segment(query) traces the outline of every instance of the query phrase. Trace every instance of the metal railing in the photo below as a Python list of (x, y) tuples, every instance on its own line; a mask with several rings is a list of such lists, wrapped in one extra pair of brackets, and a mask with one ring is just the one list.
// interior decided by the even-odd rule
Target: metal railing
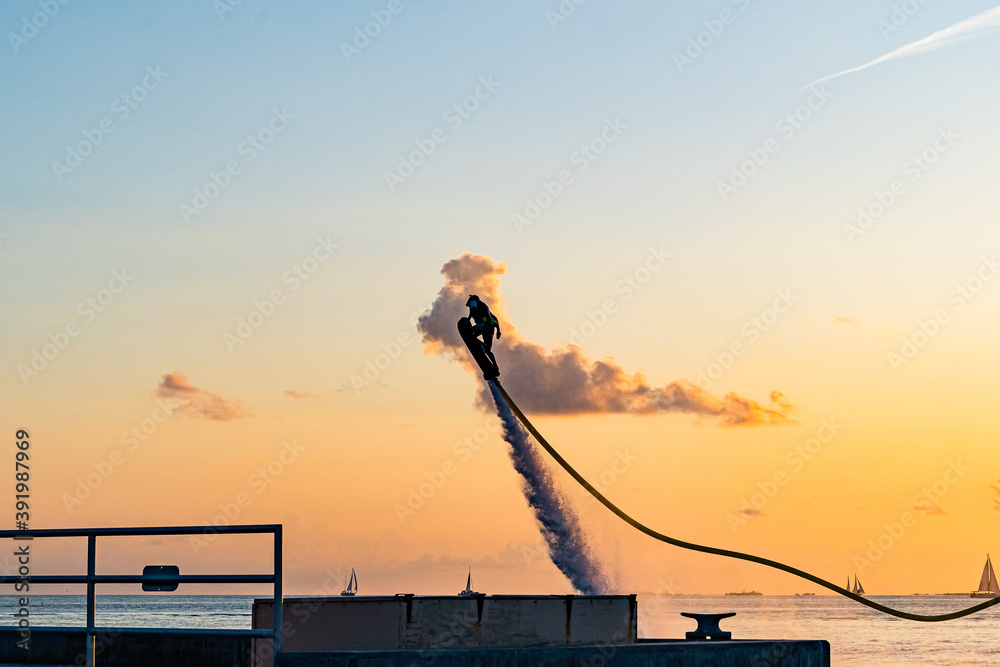
[[(272, 638), (275, 657), (281, 650), (282, 606), (282, 524), (262, 524), (256, 525), (153, 527), (69, 529), (9, 530), (0, 531), (0, 539), (26, 540), (49, 537), (87, 537), (87, 575), (28, 575), (29, 584), (85, 584), (87, 593), (86, 632), (86, 666), (93, 667), (95, 663), (95, 642), (97, 633), (119, 633), (170, 634), (179, 633), (233, 635), (253, 637)], [(96, 584), (133, 584), (143, 584), (227, 584), (248, 583), (273, 584), (274, 610), (273, 629), (220, 630), (208, 629), (124, 628), (102, 627), (96, 626)], [(212, 574), (188, 575), (182, 574), (149, 576), (137, 575), (97, 575), (96, 570), (97, 537), (148, 536), (214, 534), (257, 534), (270, 533), (274, 535), (273, 570), (272, 574)], [(0, 584), (13, 584), (26, 579), (22, 575), (2, 575)], [(71, 626), (61, 629), (72, 630), (80, 628)]]

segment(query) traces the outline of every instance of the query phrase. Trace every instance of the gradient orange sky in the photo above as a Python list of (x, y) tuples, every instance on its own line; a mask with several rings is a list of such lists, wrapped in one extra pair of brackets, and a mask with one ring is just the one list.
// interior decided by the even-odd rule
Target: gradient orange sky
[[(574, 343), (590, 361), (609, 360), (657, 388), (685, 380), (720, 398), (732, 392), (767, 407), (775, 390), (793, 406), (786, 423), (727, 426), (719, 418), (679, 413), (530, 415), (551, 443), (627, 512), (670, 536), (778, 559), (839, 583), (856, 573), (872, 595), (974, 589), (987, 552), (999, 552), (1000, 462), (997, 455), (1000, 300), (996, 214), (996, 34), (983, 31), (805, 89), (804, 83), (866, 63), (991, 8), (982, 1), (927, 5), (897, 30), (879, 30), (893, 3), (853, 1), (795, 8), (724, 2), (733, 19), (689, 64), (677, 58), (723, 10), (593, 4), (553, 22), (557, 4), (513, 3), (493, 8), (406, 6), (357, 55), (343, 49), (386, 3), (310, 7), (306, 13), (249, 1), (222, 17), (205, 7), (70, 5), (0, 62), (0, 78), (17, 93), (5, 107), (0, 255), (6, 312), (0, 391), (12, 470), (16, 429), (31, 431), (32, 528), (282, 522), (287, 588), (291, 593), (337, 592), (354, 566), (362, 593), (457, 593), (469, 568), (483, 593), (569, 593), (569, 584), (539, 549), (538, 532), (492, 415), (475, 407), (482, 377), (424, 348), (415, 324), (444, 285), (441, 266), (467, 252), (505, 262), (503, 323), (546, 352)], [(620, 592), (820, 591), (781, 572), (672, 549), (633, 532), (554, 474), (586, 524), (588, 538)], [(202, 544), (180, 539), (116, 543), (100, 552), (102, 570), (135, 571), (146, 563), (176, 562), (185, 572), (271, 567), (266, 538), (225, 538)], [(37, 572), (82, 564), (83, 542), (37, 543)], [(55, 170), (107, 117), (114, 127), (68, 173)], [(2, 25), (16, 33), (36, 4), (5, 5)], [(13, 484), (8, 478), (0, 504), (13, 528)], [(670, 255), (651, 271), (650, 249)]]

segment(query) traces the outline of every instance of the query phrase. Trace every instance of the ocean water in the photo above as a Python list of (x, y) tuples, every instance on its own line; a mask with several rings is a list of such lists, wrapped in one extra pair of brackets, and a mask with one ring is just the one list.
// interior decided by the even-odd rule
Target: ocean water
[[(639, 635), (648, 638), (680, 638), (696, 625), (693, 620), (681, 617), (679, 612), (716, 613), (735, 611), (737, 616), (722, 621), (721, 628), (732, 632), (734, 639), (827, 639), (832, 646), (832, 664), (836, 667), (945, 667), (955, 665), (1000, 665), (1000, 605), (963, 619), (938, 623), (919, 623), (892, 618), (838, 596), (656, 596), (639, 594)], [(201, 596), (167, 595), (130, 596), (108, 595), (98, 597), (97, 620), (99, 625), (121, 627), (148, 627), (250, 629), (253, 596)], [(32, 626), (83, 626), (85, 619), (85, 597), (76, 595), (50, 596), (31, 596)], [(964, 608), (977, 600), (955, 596), (871, 596), (884, 604), (916, 613), (937, 614)], [(17, 608), (15, 596), (0, 596), (0, 613), (4, 619)]]
[[(263, 598), (269, 596), (224, 596), (180, 595), (97, 595), (96, 625), (106, 627), (236, 629), (250, 629), (252, 605), (255, 597)], [(40, 627), (86, 627), (86, 595), (31, 595), (29, 605), (31, 626)], [(17, 596), (0, 595), (0, 618), (6, 619), (17, 610)]]
[[(696, 627), (696, 621), (679, 616), (680, 612), (709, 613), (736, 612), (737, 616), (722, 620), (720, 627), (732, 633), (734, 639), (824, 639), (831, 643), (832, 663), (835, 667), (943, 667), (955, 665), (1000, 665), (1000, 605), (958, 620), (933, 623), (921, 623), (903, 620), (880, 613), (842, 597), (833, 595), (795, 596), (648, 596), (639, 596), (639, 634), (645, 637), (679, 638)], [(939, 614), (958, 610), (983, 601), (957, 596), (869, 596), (874, 600), (891, 607), (914, 613)]]

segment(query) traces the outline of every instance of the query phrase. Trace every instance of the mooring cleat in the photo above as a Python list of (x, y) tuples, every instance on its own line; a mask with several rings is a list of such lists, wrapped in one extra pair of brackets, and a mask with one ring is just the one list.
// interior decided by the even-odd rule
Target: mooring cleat
[(736, 616), (735, 612), (724, 613), (720, 614), (702, 614), (681, 612), (682, 616), (694, 619), (698, 621), (698, 627), (695, 631), (686, 633), (686, 638), (690, 640), (731, 640), (732, 637), (731, 632), (722, 631), (719, 626), (720, 619)]

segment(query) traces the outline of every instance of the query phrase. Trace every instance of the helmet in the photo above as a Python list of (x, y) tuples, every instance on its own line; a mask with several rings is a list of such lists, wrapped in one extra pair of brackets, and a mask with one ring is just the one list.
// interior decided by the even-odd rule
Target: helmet
[(478, 302), (482, 302), (481, 301), (478, 296), (473, 294), (474, 295), (469, 295), (469, 297), (465, 305), (468, 306), (472, 307), (474, 303)]

